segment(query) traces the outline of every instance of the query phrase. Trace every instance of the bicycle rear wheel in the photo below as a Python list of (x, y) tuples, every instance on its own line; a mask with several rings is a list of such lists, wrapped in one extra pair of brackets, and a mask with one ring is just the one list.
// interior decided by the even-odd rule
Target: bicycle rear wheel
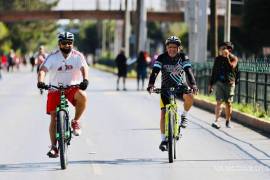
[(174, 113), (173, 122), (172, 120), (173, 124), (174, 134), (173, 138), (175, 139), (173, 139), (174, 143), (174, 159), (176, 159), (176, 151), (177, 147), (176, 149), (177, 143), (178, 138), (179, 140), (179, 135), (180, 131), (178, 122), (177, 117), (177, 113)]
[(168, 117), (169, 117), (168, 122), (168, 155), (169, 163), (172, 163), (173, 161), (173, 153), (174, 143), (175, 145), (173, 135), (174, 134), (173, 131), (173, 120), (174, 116), (173, 112), (170, 112), (169, 110), (168, 114), (169, 112)]
[(67, 144), (65, 140), (65, 134), (67, 125), (66, 124), (66, 112), (64, 111), (59, 111), (57, 115), (57, 131), (59, 135), (58, 140), (59, 149), (60, 153), (60, 161), (61, 169), (66, 169), (67, 165)]

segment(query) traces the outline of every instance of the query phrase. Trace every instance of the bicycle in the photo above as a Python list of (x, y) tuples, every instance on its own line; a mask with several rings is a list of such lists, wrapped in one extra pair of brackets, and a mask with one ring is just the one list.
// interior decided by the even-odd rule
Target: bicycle
[(181, 136), (180, 131), (179, 120), (179, 116), (177, 112), (177, 105), (175, 95), (176, 97), (176, 93), (181, 92), (181, 90), (177, 88), (172, 87), (170, 88), (157, 88), (153, 89), (153, 92), (158, 94), (163, 93), (168, 93), (169, 95), (169, 99), (170, 103), (165, 106), (165, 135), (167, 143), (167, 147), (169, 163), (173, 163), (173, 160), (176, 159), (176, 141), (178, 141), (179, 140)]
[(56, 89), (60, 91), (60, 102), (58, 106), (56, 108), (56, 139), (58, 143), (58, 149), (60, 153), (60, 161), (61, 169), (66, 169), (67, 167), (68, 162), (67, 151), (69, 145), (72, 137), (72, 132), (71, 125), (69, 117), (69, 108), (67, 99), (65, 95), (65, 90), (74, 87), (79, 87), (79, 85), (75, 85), (63, 86), (63, 84), (59, 84), (59, 86), (50, 85), (46, 85), (45, 90), (54, 89)]

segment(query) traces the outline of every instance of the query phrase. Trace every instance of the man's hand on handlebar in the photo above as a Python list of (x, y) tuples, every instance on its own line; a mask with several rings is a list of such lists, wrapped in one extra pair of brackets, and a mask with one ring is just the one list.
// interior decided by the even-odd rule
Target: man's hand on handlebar
[(147, 88), (147, 90), (149, 93), (150, 94), (153, 92), (154, 86), (155, 85), (149, 84)]
[(46, 84), (43, 82), (38, 82), (37, 85), (38, 88), (41, 89), (47, 89), (48, 88)]
[(191, 87), (193, 94), (197, 95), (199, 90), (197, 86), (198, 85), (191, 85)]
[(85, 79), (80, 83), (79, 88), (82, 90), (86, 90), (87, 88), (89, 83), (87, 79)]

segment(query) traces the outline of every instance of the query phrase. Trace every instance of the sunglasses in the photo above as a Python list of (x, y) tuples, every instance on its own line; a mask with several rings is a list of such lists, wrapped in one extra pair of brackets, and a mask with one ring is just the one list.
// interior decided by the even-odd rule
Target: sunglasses
[(226, 50), (226, 49), (230, 52), (232, 52), (232, 48), (228, 47), (222, 47), (221, 50)]
[(71, 41), (61, 41), (60, 44), (63, 45), (72, 45), (74, 43)]

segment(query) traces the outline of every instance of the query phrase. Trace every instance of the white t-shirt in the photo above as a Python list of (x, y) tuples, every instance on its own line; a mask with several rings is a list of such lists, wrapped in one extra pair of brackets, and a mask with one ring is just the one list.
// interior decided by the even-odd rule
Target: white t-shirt
[(79, 84), (83, 79), (81, 71), (81, 67), (87, 67), (87, 65), (86, 61), (84, 57), (80, 52), (73, 49), (69, 54), (67, 58), (65, 59), (60, 50), (58, 50), (53, 53), (49, 54), (48, 56), (43, 64), (43, 66), (47, 68), (49, 75), (49, 84), (53, 85), (58, 86), (59, 83), (61, 83), (65, 86), (66, 85), (72, 85)]

